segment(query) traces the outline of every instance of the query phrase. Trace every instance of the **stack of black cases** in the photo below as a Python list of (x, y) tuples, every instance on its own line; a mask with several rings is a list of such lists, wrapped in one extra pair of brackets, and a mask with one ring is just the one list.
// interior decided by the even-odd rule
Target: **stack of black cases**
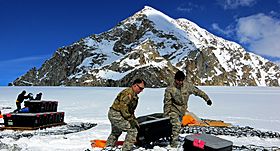
[(207, 134), (193, 134), (185, 137), (185, 141), (183, 147), (185, 151), (223, 151), (232, 151), (233, 143), (233, 142), (211, 135)]
[(35, 128), (35, 129), (43, 127), (48, 126), (63, 124), (64, 122), (64, 112), (57, 112), (58, 101), (46, 101), (36, 100), (32, 100), (30, 101), (25, 101), (24, 104), (25, 107), (28, 107), (29, 111), (28, 113), (14, 113), (4, 114), (4, 123), (5, 127), (24, 127)]

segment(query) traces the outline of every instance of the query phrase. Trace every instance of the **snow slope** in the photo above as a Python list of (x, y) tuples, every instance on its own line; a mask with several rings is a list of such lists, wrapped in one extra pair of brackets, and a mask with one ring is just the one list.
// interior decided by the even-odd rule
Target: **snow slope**
[[(90, 140), (95, 139), (106, 139), (110, 131), (110, 124), (107, 118), (107, 112), (109, 107), (116, 96), (123, 88), (107, 87), (0, 87), (0, 107), (11, 106), (15, 109), (15, 100), (17, 95), (24, 89), (28, 92), (36, 93), (43, 92), (43, 100), (59, 100), (58, 111), (65, 111), (65, 120), (67, 123), (76, 122), (86, 122), (97, 123), (98, 125), (90, 130), (64, 135), (51, 135), (27, 137), (23, 137), (19, 139), (5, 138), (0, 138), (0, 142), (13, 146), (17, 146), (23, 150), (34, 151), (47, 151), (51, 150), (60, 151), (78, 151), (90, 149), (91, 151)], [(189, 110), (195, 113), (200, 117), (204, 118), (217, 119), (223, 120), (231, 123), (235, 125), (248, 126), (264, 131), (273, 131), (280, 132), (280, 117), (278, 112), (280, 104), (280, 88), (272, 87), (199, 87), (208, 93), (214, 104), (210, 107), (199, 97), (191, 96), (189, 103)], [(155, 89), (147, 88), (139, 96), (139, 104), (136, 110), (136, 116), (140, 116), (152, 113), (162, 112), (163, 105), (162, 100), (163, 100), (164, 88), (159, 88)], [(245, 145), (252, 144), (264, 146), (276, 146), (280, 147), (280, 139), (263, 139), (256, 137), (242, 137), (240, 138), (228, 136), (219, 136), (233, 141), (235, 145)], [(1, 131), (1, 135), (7, 134), (26, 133), (24, 132), (6, 131)], [(2, 112), (6, 113), (12, 110), (2, 110)], [(119, 138), (124, 140), (124, 134)]]

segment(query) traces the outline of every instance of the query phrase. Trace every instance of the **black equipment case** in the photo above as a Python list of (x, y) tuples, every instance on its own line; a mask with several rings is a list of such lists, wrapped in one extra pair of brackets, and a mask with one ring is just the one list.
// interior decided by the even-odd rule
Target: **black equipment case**
[(148, 115), (139, 117), (138, 116), (137, 120), (139, 124), (140, 128), (139, 128), (137, 137), (137, 141), (136, 145), (145, 147), (147, 145), (162, 138), (170, 138), (171, 136), (172, 131), (171, 130), (172, 127), (170, 123), (170, 119), (168, 117), (164, 117), (163, 113), (156, 113)]
[(29, 100), (31, 101), (26, 101), (25, 100), (24, 105), (26, 110), (21, 110), (18, 112), (14, 112), (6, 114), (3, 115), (4, 123), (4, 127), (1, 127), (1, 129), (22, 130), (32, 130), (45, 128), (55, 126), (61, 125), (65, 125), (64, 118), (65, 113), (63, 112), (57, 112), (58, 105), (58, 101), (51, 101), (33, 100)]
[(32, 113), (49, 112), (57, 112), (57, 111), (58, 102), (56, 101), (46, 101), (36, 100), (32, 100), (30, 101), (26, 101), (24, 102), (24, 106), (29, 108), (29, 112)]
[(64, 123), (64, 112), (46, 112), (44, 113), (14, 113), (4, 114), (4, 123), (5, 127), (32, 127), (30, 128), (38, 127), (46, 125), (58, 124), (59, 123)]
[(192, 134), (194, 135), (189, 135), (185, 137), (183, 148), (184, 148), (184, 151), (232, 151), (233, 142), (211, 135), (207, 134)]

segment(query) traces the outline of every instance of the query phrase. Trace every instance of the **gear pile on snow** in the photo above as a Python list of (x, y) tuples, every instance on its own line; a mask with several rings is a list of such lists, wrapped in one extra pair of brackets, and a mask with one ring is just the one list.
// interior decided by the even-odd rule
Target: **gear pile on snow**
[(204, 127), (194, 126), (196, 127), (190, 126), (185, 126), (181, 131), (182, 134), (187, 134), (191, 133), (196, 134), (200, 133), (216, 135), (226, 135), (240, 137), (251, 137), (268, 138), (280, 138), (280, 133), (271, 131), (263, 131), (257, 130), (253, 128), (248, 126), (242, 127), (237, 126), (225, 127)]

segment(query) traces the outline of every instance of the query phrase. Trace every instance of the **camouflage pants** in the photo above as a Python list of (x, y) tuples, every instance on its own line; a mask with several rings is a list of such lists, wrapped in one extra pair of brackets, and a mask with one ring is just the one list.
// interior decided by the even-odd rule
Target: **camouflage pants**
[(121, 113), (112, 109), (110, 109), (108, 113), (108, 117), (111, 123), (111, 133), (108, 138), (107, 140), (106, 147), (111, 146), (115, 146), (115, 142), (119, 139), (118, 138), (122, 133), (123, 132), (127, 132), (127, 134), (125, 138), (124, 144), (122, 148), (123, 151), (131, 151), (134, 144), (136, 141), (136, 139), (138, 131), (136, 128), (131, 128), (129, 121), (125, 120), (121, 115)]
[(180, 132), (181, 127), (181, 123), (179, 119), (180, 118), (178, 114), (174, 112), (171, 112), (170, 114), (169, 112), (170, 122), (172, 126), (172, 136), (171, 147), (177, 147), (178, 144), (178, 140)]

